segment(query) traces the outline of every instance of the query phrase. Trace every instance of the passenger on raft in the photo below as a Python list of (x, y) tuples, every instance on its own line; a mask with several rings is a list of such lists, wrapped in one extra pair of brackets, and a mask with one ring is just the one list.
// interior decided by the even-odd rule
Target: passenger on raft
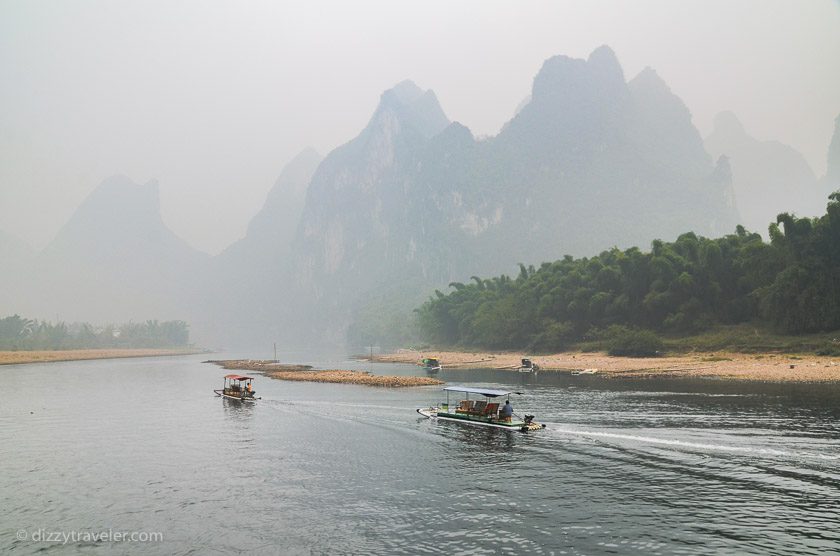
[(510, 421), (512, 417), (513, 413), (513, 408), (508, 399), (505, 404), (499, 413), (500, 417), (500, 420), (505, 421)]

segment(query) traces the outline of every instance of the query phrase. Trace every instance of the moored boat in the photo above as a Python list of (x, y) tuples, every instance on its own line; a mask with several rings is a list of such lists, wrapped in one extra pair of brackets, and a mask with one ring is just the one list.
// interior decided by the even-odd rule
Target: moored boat
[(538, 371), (540, 367), (529, 359), (523, 358), (521, 361), (521, 366), (517, 370), (520, 372), (527, 373), (534, 372)]
[(434, 358), (423, 358), (420, 363), (427, 372), (435, 373), (441, 370), (442, 367), (438, 359)]
[[(456, 386), (445, 387), (446, 401), (437, 406), (417, 409), (418, 413), (428, 418), (481, 426), (487, 426), (509, 430), (514, 430), (525, 432), (542, 429), (545, 425), (534, 422), (534, 415), (519, 416), (513, 413), (510, 403), (510, 396), (512, 392), (501, 390)], [(450, 393), (463, 394), (454, 405), (450, 404)], [(505, 398), (505, 407), (500, 408), (499, 399)], [(485, 399), (470, 399), (470, 393), (479, 398)]]
[(244, 401), (254, 401), (261, 398), (255, 396), (255, 391), (252, 384), (253, 377), (238, 375), (234, 374), (224, 375), (224, 385), (222, 389), (213, 391), (217, 396)]

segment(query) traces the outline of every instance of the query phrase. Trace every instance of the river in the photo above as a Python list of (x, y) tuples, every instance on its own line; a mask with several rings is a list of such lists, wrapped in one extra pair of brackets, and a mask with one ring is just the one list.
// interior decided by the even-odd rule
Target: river
[[(225, 371), (189, 356), (0, 367), (3, 397), (0, 401), (0, 552), (91, 554), (424, 554), (819, 554), (840, 553), (840, 385), (791, 385), (675, 380), (627, 380), (544, 372), (534, 376), (507, 371), (443, 370), (439, 376), (448, 383), (516, 390), (511, 400), (517, 413), (534, 413), (547, 429), (525, 434), (422, 419), (414, 409), (442, 400), (439, 387), (391, 389), (256, 379), (259, 402), (247, 405), (213, 396)], [(306, 361), (327, 368), (368, 368), (367, 364), (317, 356)], [(423, 374), (420, 368), (402, 365), (373, 365), (378, 374)]]

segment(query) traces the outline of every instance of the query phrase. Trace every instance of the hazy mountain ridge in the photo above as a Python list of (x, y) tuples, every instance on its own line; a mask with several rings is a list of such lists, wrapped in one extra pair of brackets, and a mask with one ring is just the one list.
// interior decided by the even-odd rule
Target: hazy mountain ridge
[(401, 244), (396, 252), (391, 243), (395, 231), (412, 216), (408, 211), (412, 175), (430, 135), (438, 132), (448, 123), (432, 92), (422, 92), (412, 83), (404, 82), (394, 89), (385, 92), (369, 123), (358, 137), (330, 153), (321, 164), (312, 179), (295, 248), (302, 270), (301, 283), (308, 283), (317, 276), (330, 277), (341, 271), (341, 282), (351, 288), (355, 277), (371, 264), (370, 257), (393, 259), (402, 260), (405, 253)]
[[(43, 310), (19, 309), (33, 315), (71, 314), (78, 320), (177, 318), (190, 320), (196, 340), (246, 346), (276, 340), (315, 338), (337, 344), (359, 313), (375, 320), (385, 312), (407, 311), (427, 298), (429, 292), (470, 276), (516, 272), (516, 263), (537, 264), (567, 255), (591, 255), (612, 247), (646, 246), (655, 238), (672, 239), (689, 230), (712, 237), (732, 232), (740, 220), (735, 206), (729, 158), (720, 157), (713, 163), (685, 105), (650, 67), (628, 82), (613, 51), (601, 46), (586, 61), (558, 55), (546, 61), (534, 80), (532, 94), (497, 136), (478, 141), (461, 123), (449, 122), (434, 93), (406, 80), (381, 95), (380, 102), (361, 134), (322, 158), (310, 148), (285, 166), (261, 210), (251, 219), (246, 236), (214, 258), (195, 251), (171, 232), (161, 221), (156, 183), (140, 186), (121, 176), (107, 180), (90, 197), (35, 262), (34, 281), (47, 295), (26, 297)], [(831, 145), (826, 179), (840, 176), (840, 130)]]
[[(532, 99), (496, 137), (471, 145), (467, 132), (460, 135), (461, 156), (457, 156), (436, 176), (425, 175), (440, 209), (451, 226), (446, 235), (484, 246), (482, 269), (457, 269), (462, 273), (493, 268), (496, 272), (506, 270), (498, 266), (500, 256), (508, 256), (508, 268), (518, 261), (544, 261), (567, 253), (588, 254), (611, 244), (647, 243), (655, 237), (691, 227), (708, 234), (735, 224), (727, 183), (715, 183), (714, 169), (685, 107), (658, 78), (652, 81), (658, 97), (650, 101), (636, 80), (627, 85), (620, 67), (610, 49), (603, 47), (593, 52), (589, 62), (558, 56), (547, 61), (535, 79)], [(707, 216), (687, 212), (682, 205), (684, 196), (708, 209)], [(661, 204), (666, 203), (651, 230), (642, 216)], [(664, 119), (654, 108), (665, 107), (669, 112)], [(594, 213), (588, 219), (580, 216), (585, 213)], [(450, 188), (434, 185), (451, 184)]]
[(826, 174), (822, 181), (822, 188), (824, 195), (840, 190), (840, 114), (835, 120), (835, 129), (828, 149)]
[[(600, 47), (585, 61), (559, 56), (547, 60), (535, 78), (532, 99), (496, 137), (488, 140), (482, 159), (484, 189), (499, 193), (477, 219), (486, 222), (496, 245), (512, 242), (504, 253), (515, 260), (542, 261), (568, 254), (588, 254), (613, 244), (648, 243), (652, 238), (679, 232), (687, 226), (706, 234), (734, 226), (734, 209), (729, 205), (727, 184), (712, 183), (713, 169), (685, 105), (649, 70), (628, 85), (616, 57), (608, 47)], [(684, 196), (707, 211), (708, 219), (695, 211), (685, 211)], [(653, 225), (643, 215), (652, 213), (657, 215)]]
[(404, 238), (406, 228), (413, 219), (410, 210), (411, 175), (418, 164), (421, 151), (432, 135), (440, 131), (449, 123), (433, 92), (422, 90), (410, 81), (405, 81), (382, 94), (379, 104), (364, 130), (355, 138), (331, 152), (322, 162), (313, 176), (307, 192), (306, 204), (293, 250), (294, 283), (298, 294), (293, 295), (294, 312), (300, 314), (332, 315), (339, 299), (346, 306), (366, 290), (387, 284), (389, 277), (370, 271), (384, 267), (395, 268), (411, 263), (411, 248), (395, 238)]
[(800, 216), (816, 216), (823, 212), (826, 200), (817, 184), (817, 178), (802, 154), (791, 147), (776, 141), (760, 141), (749, 135), (733, 113), (724, 111), (716, 117), (714, 130), (705, 141), (706, 147), (714, 157), (725, 156), (730, 160), (737, 206), (742, 216), (742, 224), (748, 229), (760, 232), (766, 236), (768, 223), (775, 220), (776, 215), (782, 212), (794, 212)]
[(114, 176), (105, 180), (87, 197), (54, 239), (33, 261), (30, 288), (38, 294), (27, 296), (22, 310), (34, 315), (72, 314), (75, 320), (103, 322), (128, 318), (141, 320), (148, 318), (182, 318), (193, 304), (193, 286), (210, 260), (210, 256), (195, 250), (170, 230), (161, 220), (158, 185), (155, 180), (140, 186), (124, 176)]
[(314, 173), (323, 159), (314, 149), (308, 147), (291, 160), (283, 169), (269, 193), (262, 207), (249, 223), (246, 236), (232, 244), (215, 258), (215, 265), (222, 267), (236, 267), (242, 265), (257, 266), (264, 270), (278, 265), (278, 261), (289, 256), (304, 209), (307, 189)]
[[(468, 129), (455, 122), (433, 137), (436, 110), (426, 113), (427, 120), (405, 118), (405, 105), (394, 112), (387, 100), (398, 96), (387, 91), (369, 124), (357, 138), (330, 154), (313, 177), (297, 247), (299, 278), (326, 311), (346, 315), (329, 321), (346, 324), (352, 301), (379, 287), (403, 281), (402, 300), (475, 273), (510, 272), (518, 261), (537, 263), (570, 254), (591, 254), (611, 245), (645, 245), (657, 237), (673, 237), (688, 229), (704, 234), (719, 234), (733, 230), (738, 220), (726, 169), (713, 166), (687, 108), (649, 68), (628, 84), (618, 61), (609, 47), (600, 47), (586, 61), (559, 56), (547, 60), (535, 78), (531, 98), (497, 136), (477, 142)], [(421, 98), (416, 89), (411, 98)]]
[(291, 317), (286, 300), (290, 282), (293, 278), (290, 257), (305, 203), (306, 193), (313, 174), (323, 159), (313, 148), (307, 148), (286, 164), (268, 195), (263, 206), (250, 222), (245, 237), (235, 242), (213, 259), (201, 291), (202, 303), (191, 311), (199, 334), (203, 334), (227, 345), (249, 345), (254, 328), (279, 338), (278, 322), (287, 322)]
[(268, 195), (265, 203), (249, 224), (245, 240), (250, 241), (257, 239), (269, 240), (279, 243), (292, 244), (304, 208), (307, 189), (312, 176), (323, 158), (318, 152), (311, 148), (306, 148), (285, 166)]
[(159, 187), (155, 180), (142, 185), (135, 183), (125, 176), (113, 176), (102, 182), (83, 202), (53, 240), (38, 257), (44, 259), (72, 256), (77, 260), (92, 264), (112, 263), (115, 258), (123, 261), (138, 260), (143, 264), (160, 257), (172, 262), (181, 259), (206, 260), (207, 256), (194, 249), (176, 235), (163, 223), (160, 212)]

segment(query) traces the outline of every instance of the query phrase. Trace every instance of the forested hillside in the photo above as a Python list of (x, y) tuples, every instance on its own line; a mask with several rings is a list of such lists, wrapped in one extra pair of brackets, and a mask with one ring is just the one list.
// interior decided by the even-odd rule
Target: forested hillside
[(497, 349), (562, 350), (571, 343), (602, 335), (615, 325), (672, 334), (690, 334), (716, 325), (749, 322), (764, 323), (783, 333), (794, 334), (840, 329), (840, 192), (831, 194), (826, 214), (818, 218), (799, 218), (783, 212), (770, 227), (770, 243), (739, 226), (734, 234), (711, 240), (688, 232), (673, 242), (654, 241), (648, 253), (634, 247), (623, 251), (615, 248), (590, 258), (566, 258), (534, 268), (521, 265), (519, 277), (498, 276), (488, 280), (474, 276), (469, 284), (452, 283), (450, 294), (439, 292), (418, 309), (421, 331), (427, 340), (439, 345), (459, 345)]

